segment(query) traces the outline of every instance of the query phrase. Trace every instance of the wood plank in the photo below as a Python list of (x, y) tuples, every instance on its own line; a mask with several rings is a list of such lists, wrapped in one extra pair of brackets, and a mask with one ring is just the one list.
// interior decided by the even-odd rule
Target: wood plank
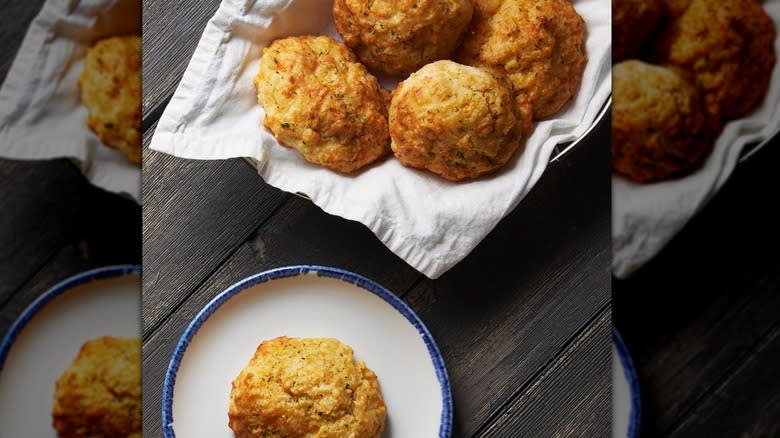
[[(64, 245), (90, 233), (107, 238), (93, 241), (93, 250), (113, 254), (116, 245), (126, 246), (140, 235), (140, 208), (132, 202), (109, 194), (90, 185), (75, 166), (65, 160), (37, 161), (22, 161), (0, 160), (0, 181), (4, 181), (4, 188), (0, 193), (0, 203), (5, 211), (14, 213), (0, 215), (0, 276), (0, 304), (4, 301)], [(135, 244), (140, 260), (140, 239)], [(135, 220), (133, 228), (122, 228)], [(124, 216), (111, 216), (118, 213)]]
[[(117, 263), (108, 262), (104, 257), (97, 256), (87, 249), (90, 245), (80, 240), (70, 243), (61, 249), (37, 272), (32, 276), (30, 280), (17, 290), (7, 303), (0, 307), (0, 335), (5, 334), (12, 324), (30, 304), (49, 288), (71, 276), (88, 270)], [(133, 259), (133, 254), (125, 254), (125, 257), (119, 251), (113, 258), (129, 261)], [(140, 307), (138, 311), (140, 321)]]
[[(144, 175), (143, 188), (144, 216), (143, 226), (144, 252), (144, 330), (145, 336), (183, 301), (194, 289), (238, 248), (290, 195), (267, 185), (247, 163), (239, 159), (211, 161), (186, 160), (146, 149), (144, 153)], [(150, 141), (152, 129), (145, 136), (145, 142)]]
[(26, 306), (52, 285), (73, 274), (96, 267), (119, 264), (141, 264), (141, 208), (133, 201), (99, 189), (89, 184), (72, 164), (66, 161), (21, 162), (0, 161), (0, 178), (7, 184), (6, 189), (0, 192), (0, 201), (12, 214), (0, 215), (0, 278), (4, 278), (0, 286), (5, 291), (0, 306), (0, 333), (4, 332)]
[(774, 164), (780, 156), (778, 148), (766, 148), (740, 166), (721, 192), (669, 245), (658, 257), (625, 281), (615, 281), (615, 323), (632, 352), (643, 389), (644, 414), (643, 435), (667, 436), (699, 406), (703, 397), (731, 376), (738, 365), (753, 352), (757, 344), (776, 323), (780, 308), (780, 255), (776, 250), (780, 242), (780, 234), (775, 231), (780, 215), (769, 200), (776, 197), (773, 181)]
[(611, 311), (608, 307), (574, 341), (545, 368), (529, 387), (524, 389), (492, 423), (479, 437), (505, 437), (510, 436), (533, 437), (551, 436), (560, 437), (609, 437), (611, 432), (612, 373), (611, 360)]
[(27, 1), (4, 1), (0, 7), (3, 12), (0, 18), (0, 62), (0, 83), (3, 82), (13, 62), (29, 26), (33, 19), (39, 12), (45, 0), (29, 0)]
[(609, 285), (605, 280), (608, 275), (604, 265), (596, 272), (587, 270), (594, 263), (609, 264), (611, 252), (601, 249), (578, 254), (564, 252), (564, 256), (549, 258), (550, 268), (544, 269), (541, 276), (530, 278), (525, 270), (505, 265), (504, 274), (490, 273), (484, 277), (468, 274), (454, 278), (453, 284), (432, 284), (426, 281), (416, 287), (406, 298), (412, 307), (423, 320), (437, 341), (449, 370), (455, 406), (454, 436), (474, 436), (515, 394), (516, 388), (528, 385), (543, 366), (551, 360), (593, 316), (609, 302)]
[(777, 420), (780, 416), (780, 382), (777, 378), (778, 357), (780, 359), (780, 325), (764, 339), (750, 355), (732, 374), (709, 393), (668, 437), (673, 438), (713, 436), (738, 436), (742, 438), (776, 437), (780, 435), (780, 424)]
[(217, 9), (220, 0), (207, 0), (191, 1), (179, 0), (175, 1), (145, 0), (143, 4), (143, 75), (144, 81), (142, 106), (144, 119), (148, 118), (157, 107), (174, 92), (196, 48), (201, 35), (208, 21)]

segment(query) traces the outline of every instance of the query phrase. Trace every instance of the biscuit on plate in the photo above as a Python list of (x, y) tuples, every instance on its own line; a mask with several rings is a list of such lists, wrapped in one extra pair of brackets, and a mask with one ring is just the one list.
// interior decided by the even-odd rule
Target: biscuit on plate
[(476, 177), (496, 171), (507, 163), (519, 148), (532, 129), (530, 104), (516, 105), (516, 100), (504, 82), (484, 70), (445, 60), (428, 64), (401, 83), (393, 92), (389, 114), (392, 150), (401, 163), (407, 166), (428, 170), (450, 180), (457, 181)]
[(88, 49), (84, 64), (84, 68), (79, 80), (82, 102), (88, 109), (87, 125), (105, 145), (120, 150), (133, 164), (140, 164), (141, 158), (141, 40), (139, 36), (130, 35), (101, 39)]
[(568, 0), (506, 0), (499, 2), (492, 0), (474, 0), (475, 17), (461, 47), (457, 52), (455, 60), (464, 64), (490, 69), (508, 77), (516, 93), (521, 94), (531, 102), (534, 119), (542, 119), (555, 114), (570, 100), (580, 84), (587, 58), (585, 51), (585, 22)]
[(455, 49), (463, 32), (471, 20), (473, 8), (470, 0), (335, 0), (333, 6), (333, 17), (337, 29), (347, 45), (355, 52), (359, 59), (371, 69), (391, 74), (410, 74), (428, 63), (448, 57)]
[(228, 415), (228, 424), (238, 438), (283, 437), (330, 437), (377, 438), (382, 434), (386, 420), (386, 410), (376, 375), (361, 361), (353, 360), (353, 350), (336, 339), (324, 338), (297, 338), (279, 337), (262, 342), (247, 365), (232, 382)]
[(669, 26), (655, 49), (654, 60), (660, 64), (675, 66), (690, 71), (696, 83), (704, 91), (707, 110), (713, 115), (726, 121), (744, 116), (758, 106), (766, 93), (776, 58), (774, 51), (775, 28), (772, 20), (756, 0), (693, 0), (685, 12)]
[(140, 438), (141, 428), (141, 347), (139, 338), (119, 338), (106, 336), (85, 342), (69, 368), (65, 370), (56, 383), (52, 414), (54, 427), (60, 438), (114, 437), (119, 438)]
[(613, 66), (613, 75), (612, 167), (617, 172), (639, 182), (656, 181), (682, 175), (698, 167), (709, 156), (718, 128), (703, 109), (704, 102), (699, 90), (682, 75), (673, 69), (649, 64), (636, 60), (628, 60)]
[(656, 26), (659, 22), (664, 12), (663, 5), (656, 0), (612, 0), (613, 34), (613, 64), (629, 58), (638, 58), (649, 38), (656, 30)]
[(343, 173), (350, 173), (373, 162), (389, 152), (389, 135), (387, 123), (388, 93), (343, 44), (327, 36), (297, 36), (277, 40), (264, 49), (259, 72), (254, 79), (258, 101), (265, 110), (264, 124), (281, 144), (298, 150), (307, 161)]

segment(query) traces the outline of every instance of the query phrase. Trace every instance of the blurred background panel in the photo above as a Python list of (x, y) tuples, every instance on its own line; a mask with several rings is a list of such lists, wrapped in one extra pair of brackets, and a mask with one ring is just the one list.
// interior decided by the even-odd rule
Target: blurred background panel
[[(95, 267), (117, 264), (141, 264), (141, 206), (133, 199), (97, 188), (86, 180), (80, 168), (67, 159), (37, 160), (13, 160), (0, 158), (0, 204), (3, 212), (0, 216), (0, 333), (4, 333), (17, 314), (41, 292), (57, 282), (73, 274)], [(38, 14), (44, 2), (39, 0), (25, 1), (3, 1), (0, 31), (0, 84), (4, 81), (33, 18)]]
[[(73, 338), (72, 334), (140, 336), (140, 280), (137, 271), (141, 262), (141, 205), (130, 196), (107, 191), (91, 183), (87, 176), (93, 168), (78, 165), (68, 158), (18, 160), (5, 157), (0, 152), (0, 341), (0, 401), (4, 412), (0, 426), (0, 436), (5, 436), (14, 427), (24, 427), (25, 435), (50, 436), (54, 434), (51, 411), (55, 393), (55, 380), (75, 358), (86, 338)], [(0, 6), (0, 83), (4, 83), (17, 56), (31, 56), (19, 51), (31, 24), (44, 5), (42, 0), (20, 1), (3, 1)], [(60, 296), (52, 293), (54, 286), (74, 277), (90, 280), (91, 293), (75, 287), (62, 288)], [(34, 375), (27, 376), (19, 365), (30, 355), (41, 358)], [(110, 278), (100, 280), (84, 272), (118, 264), (123, 267), (111, 270)], [(10, 375), (17, 381), (31, 378), (24, 394), (15, 394)], [(129, 378), (137, 380), (140, 376), (140, 366), (131, 366)], [(41, 331), (41, 327), (67, 320), (76, 322)], [(21, 412), (23, 406), (40, 406), (40, 412)], [(54, 346), (30, 340), (47, 338), (60, 344)], [(8, 128), (8, 121), (0, 116), (0, 130)], [(9, 396), (16, 397), (11, 411), (7, 410)], [(31, 307), (36, 300), (41, 304), (44, 297), (49, 298), (40, 306)], [(140, 363), (140, 351), (130, 362)], [(56, 139), (58, 132), (49, 132), (48, 136)], [(25, 421), (37, 421), (33, 428)], [(47, 367), (47, 375), (37, 372)], [(100, 299), (109, 299), (104, 307)], [(0, 144), (1, 152), (9, 146)], [(21, 330), (8, 332), (12, 326)]]

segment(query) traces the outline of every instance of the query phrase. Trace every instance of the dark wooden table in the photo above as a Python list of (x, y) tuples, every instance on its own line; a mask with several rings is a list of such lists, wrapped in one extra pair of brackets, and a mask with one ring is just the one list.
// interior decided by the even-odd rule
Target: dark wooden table
[(643, 405), (642, 437), (780, 437), (780, 380), (776, 377), (780, 364), (780, 218), (777, 169), (780, 158), (780, 140), (779, 136), (740, 165), (722, 190), (670, 243), (658, 256), (625, 281), (613, 281), (614, 321), (628, 346), (638, 371)]
[[(320, 264), (344, 268), (379, 282), (408, 303), (430, 329), (444, 355), (454, 393), (454, 436), (609, 437), (611, 420), (610, 303), (610, 234), (609, 119), (590, 138), (553, 164), (527, 198), (462, 262), (435, 282), (426, 278), (389, 251), (364, 225), (326, 214), (310, 202), (267, 185), (244, 160), (191, 161), (145, 150), (144, 165), (144, 432), (147, 437), (161, 436), (160, 401), (164, 375), (175, 344), (193, 317), (210, 299), (238, 280), (266, 269), (293, 264)], [(157, 120), (183, 74), (206, 23), (218, 6), (219, 1), (151, 1), (144, 2), (144, 140), (148, 144)]]
[[(76, 166), (66, 160), (16, 161), (0, 159), (0, 338), (4, 335), (10, 326), (27, 306), (50, 287), (70, 276), (97, 267), (119, 264), (141, 264), (141, 207), (135, 202), (92, 186), (82, 175)], [(4, 14), (0, 21), (0, 82), (4, 80), (30, 22), (41, 8), (42, 0), (22, 2), (1, 2), (0, 7)]]

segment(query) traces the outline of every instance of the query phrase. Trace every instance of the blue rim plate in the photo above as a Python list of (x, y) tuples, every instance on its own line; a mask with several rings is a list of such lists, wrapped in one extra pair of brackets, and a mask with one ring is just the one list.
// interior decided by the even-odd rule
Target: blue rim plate
[[(451, 434), (453, 415), (453, 405), (450, 384), (444, 361), (438, 347), (429, 331), (417, 315), (400, 299), (380, 285), (360, 275), (344, 270), (332, 267), (312, 265), (297, 265), (273, 269), (251, 276), (231, 286), (211, 300), (195, 317), (187, 327), (178, 342), (169, 363), (163, 386), (162, 403), (162, 415), (163, 433), (166, 438), (175, 438), (173, 412), (174, 387), (185, 353), (199, 330), (214, 313), (229, 300), (251, 287), (276, 280), (302, 276), (306, 274), (340, 280), (350, 285), (355, 286), (380, 298), (404, 317), (409, 324), (414, 328), (426, 347), (440, 388), (442, 402), (438, 436), (442, 438), (449, 438)], [(224, 417), (224, 424), (228, 423), (226, 411)], [(370, 369), (375, 366), (368, 362)], [(390, 416), (390, 405), (387, 412)]]
[(89, 282), (107, 278), (123, 276), (124, 275), (141, 272), (141, 265), (116, 265), (97, 268), (80, 273), (70, 277), (53, 286), (42, 294), (27, 307), (11, 326), (0, 344), (0, 372), (2, 372), (7, 356), (14, 342), (24, 328), (34, 316), (52, 300), (75, 287)]
[[(627, 382), (630, 395), (630, 410), (628, 414), (628, 425), (627, 438), (638, 438), (640, 430), (641, 420), (641, 403), (639, 389), (639, 383), (636, 371), (627, 348), (621, 336), (617, 330), (612, 328), (612, 337), (614, 350), (617, 354), (623, 375)], [(615, 381), (619, 376), (615, 375), (612, 380)]]

